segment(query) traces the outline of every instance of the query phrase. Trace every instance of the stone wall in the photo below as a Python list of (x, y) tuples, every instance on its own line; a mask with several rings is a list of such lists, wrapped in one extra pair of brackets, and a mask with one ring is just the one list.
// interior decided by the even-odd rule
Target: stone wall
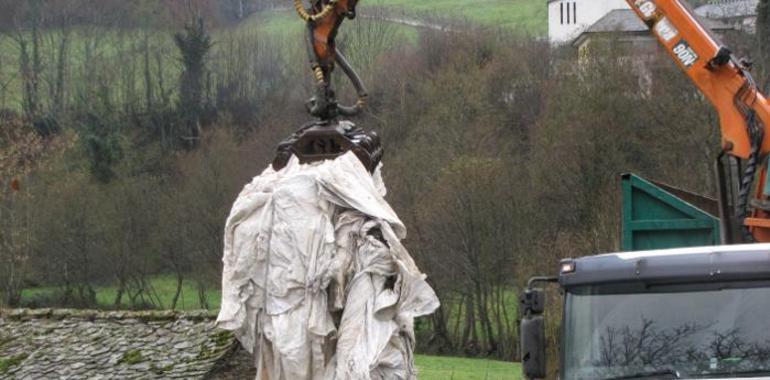
[(204, 379), (243, 379), (254, 378), (250, 357), (243, 352), (231, 334), (214, 326), (215, 315), (208, 312), (145, 311), (139, 312), (50, 309), (30, 310), (26, 309), (0, 310), (0, 379)]

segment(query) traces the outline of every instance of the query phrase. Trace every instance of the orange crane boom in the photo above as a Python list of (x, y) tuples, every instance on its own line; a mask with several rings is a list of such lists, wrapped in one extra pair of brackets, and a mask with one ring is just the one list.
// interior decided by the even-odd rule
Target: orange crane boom
[[(626, 0), (633, 10), (647, 25), (664, 48), (717, 110), (722, 138), (722, 160), (727, 158), (728, 163), (718, 162), (720, 185), (720, 205), (724, 243), (734, 243), (755, 241), (770, 242), (770, 203), (766, 194), (767, 166), (765, 158), (770, 151), (770, 134), (767, 129), (770, 124), (770, 105), (755, 83), (748, 71), (748, 64), (737, 60), (725, 46), (704, 26), (699, 22), (696, 15), (683, 0)], [(726, 182), (735, 177), (741, 177), (738, 186)]]

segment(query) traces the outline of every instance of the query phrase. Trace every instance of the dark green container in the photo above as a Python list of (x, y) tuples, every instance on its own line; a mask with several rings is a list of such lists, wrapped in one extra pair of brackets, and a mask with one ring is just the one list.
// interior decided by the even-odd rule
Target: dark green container
[(631, 251), (713, 245), (720, 244), (719, 221), (716, 216), (717, 208), (715, 200), (696, 194), (644, 179), (633, 174), (623, 174), (621, 178), (622, 188), (622, 251)]

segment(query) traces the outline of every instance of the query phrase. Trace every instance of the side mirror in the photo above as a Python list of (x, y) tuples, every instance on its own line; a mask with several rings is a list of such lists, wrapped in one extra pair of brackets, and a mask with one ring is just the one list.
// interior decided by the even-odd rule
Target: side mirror
[(545, 304), (545, 294), (543, 289), (537, 288), (527, 288), (522, 294), (520, 298), (520, 306), (519, 310), (524, 317), (531, 314), (541, 314), (544, 312)]
[(535, 316), (526, 317), (522, 320), (520, 325), (521, 357), (523, 372), (526, 378), (533, 379), (546, 378), (545, 328), (544, 316), (540, 315), (533, 315)]
[(520, 309), (522, 313), (522, 318), (520, 326), (520, 349), (523, 371), (526, 378), (531, 379), (546, 378), (545, 323), (544, 318), (542, 314), (544, 310), (545, 296), (543, 289), (529, 288), (523, 292), (520, 301)]

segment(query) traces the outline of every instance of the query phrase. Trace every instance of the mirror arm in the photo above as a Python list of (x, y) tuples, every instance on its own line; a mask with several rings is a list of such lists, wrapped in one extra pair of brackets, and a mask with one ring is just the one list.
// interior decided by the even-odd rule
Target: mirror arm
[(559, 281), (559, 277), (557, 276), (537, 276), (529, 279), (527, 283), (527, 289), (530, 290), (532, 289), (534, 284), (537, 283), (541, 282), (548, 283), (555, 283)]

